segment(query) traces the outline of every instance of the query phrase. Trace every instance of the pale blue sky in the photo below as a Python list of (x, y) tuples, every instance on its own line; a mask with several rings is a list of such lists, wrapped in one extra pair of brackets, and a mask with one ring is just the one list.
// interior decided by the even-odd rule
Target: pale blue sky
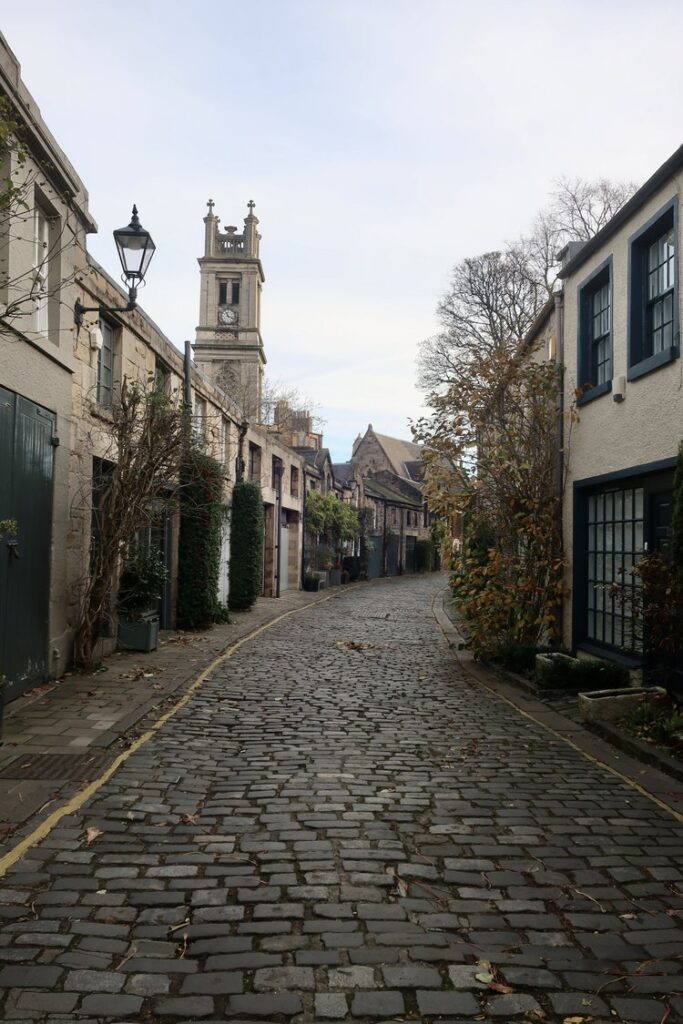
[(141, 302), (174, 342), (193, 337), (198, 313), (198, 268), (207, 198), (213, 197), (223, 224), (242, 224), (248, 198), (256, 200), (266, 278), (262, 314), (269, 375), (295, 384), (319, 404), (335, 460), (348, 457), (351, 440), (371, 422), (381, 432), (409, 437), (407, 417), (419, 414), (420, 396), (414, 385), (417, 344), (435, 330), (434, 310), (455, 260), (497, 247), (525, 229), (559, 175), (644, 180), (681, 142), (683, 4), (662, 1), (602, 0), (565, 2), (438, 0), (278, 0), (120, 3), (34, 0), (3, 12), (1, 27), (22, 65), (24, 78), (50, 127), (86, 184), (101, 234), (90, 239), (90, 249), (110, 272), (119, 273), (110, 231), (125, 223), (134, 200), (158, 247)]

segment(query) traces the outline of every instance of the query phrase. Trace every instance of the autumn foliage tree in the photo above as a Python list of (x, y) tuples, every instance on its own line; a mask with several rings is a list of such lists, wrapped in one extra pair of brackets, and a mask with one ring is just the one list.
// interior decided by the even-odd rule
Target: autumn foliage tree
[(631, 183), (559, 181), (546, 209), (539, 214), (529, 233), (497, 250), (461, 260), (454, 266), (449, 288), (436, 309), (441, 330), (422, 344), (418, 368), (430, 413), (413, 427), (417, 441), (426, 446), (429, 506), (451, 519), (463, 515), (464, 536), (453, 576), (455, 599), (469, 626), (473, 648), (488, 655), (507, 645), (533, 646), (558, 640), (564, 565), (560, 514), (574, 409), (560, 410), (561, 366), (530, 350), (527, 342), (533, 323), (551, 298), (558, 270), (557, 252), (570, 240), (587, 241), (614, 215), (636, 189)]
[(562, 483), (558, 454), (558, 368), (553, 362), (525, 360), (500, 347), (440, 395), (431, 395), (432, 415), (416, 425), (416, 438), (427, 447), (427, 484), (430, 506), (447, 517), (462, 514), (465, 523), (463, 545), (455, 562), (452, 580), (456, 604), (467, 622), (473, 648), (480, 654), (490, 654), (507, 645), (535, 646), (558, 637), (558, 607), (562, 590), (563, 567), (560, 514)]

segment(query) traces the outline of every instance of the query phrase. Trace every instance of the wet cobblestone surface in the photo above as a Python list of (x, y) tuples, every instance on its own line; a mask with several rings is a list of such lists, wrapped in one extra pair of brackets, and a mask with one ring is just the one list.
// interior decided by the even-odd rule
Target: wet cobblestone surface
[(656, 805), (460, 674), (430, 612), (443, 577), (398, 579), (351, 591), (274, 626), (227, 661), (188, 704), (77, 813), (63, 821), (0, 881), (0, 1017), (10, 1021), (418, 1021), (683, 1021), (682, 826)]

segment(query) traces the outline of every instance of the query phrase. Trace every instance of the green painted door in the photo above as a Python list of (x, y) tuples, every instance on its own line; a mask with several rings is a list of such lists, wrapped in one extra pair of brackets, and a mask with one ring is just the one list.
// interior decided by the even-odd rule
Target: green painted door
[(53, 473), (53, 441), (55, 418), (53, 414), (13, 392), (0, 387), (0, 521), (4, 525), (0, 534), (0, 675), (5, 679), (5, 703), (46, 679), (49, 671), (49, 638), (48, 634)]

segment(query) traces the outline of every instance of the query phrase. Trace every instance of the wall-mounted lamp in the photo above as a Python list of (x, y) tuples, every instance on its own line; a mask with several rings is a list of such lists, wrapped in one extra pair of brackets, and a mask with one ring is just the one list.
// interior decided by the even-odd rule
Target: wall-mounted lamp
[(86, 307), (77, 299), (74, 308), (74, 321), (79, 328), (82, 324), (84, 314), (88, 312), (129, 312), (136, 308), (138, 287), (144, 280), (148, 268), (155, 251), (155, 246), (150, 233), (143, 228), (139, 221), (137, 208), (134, 204), (130, 224), (113, 232), (115, 242), (123, 270), (123, 279), (128, 288), (128, 304), (124, 307)]

